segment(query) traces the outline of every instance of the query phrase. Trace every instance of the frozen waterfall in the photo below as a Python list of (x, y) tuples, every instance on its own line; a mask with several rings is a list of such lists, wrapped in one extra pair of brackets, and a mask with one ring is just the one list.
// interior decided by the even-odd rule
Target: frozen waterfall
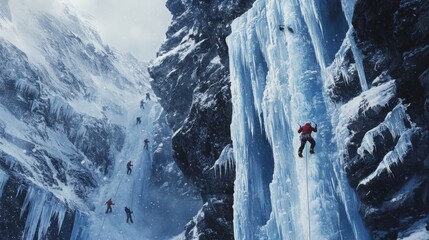
[[(353, 192), (349, 186), (337, 155), (337, 141), (333, 136), (334, 128), (331, 123), (332, 118), (324, 92), (324, 82), (327, 66), (333, 59), (348, 31), (348, 25), (344, 16), (340, 14), (344, 7), (349, 13), (353, 4), (341, 4), (340, 0), (324, 4), (309, 0), (258, 0), (248, 12), (233, 22), (232, 33), (227, 39), (230, 57), (231, 85), (233, 108), (233, 118), (231, 128), (236, 166), (236, 175), (234, 199), (234, 233), (237, 239), (368, 239), (367, 231), (358, 213), (358, 203)], [(299, 137), (297, 133), (298, 125), (307, 121), (317, 122), (319, 130), (314, 136), (317, 143), (314, 155), (309, 155), (307, 146), (303, 158), (298, 158)], [(325, 16), (330, 11), (342, 16), (334, 22), (329, 22)], [(279, 30), (279, 25), (283, 25), (283, 31)]]

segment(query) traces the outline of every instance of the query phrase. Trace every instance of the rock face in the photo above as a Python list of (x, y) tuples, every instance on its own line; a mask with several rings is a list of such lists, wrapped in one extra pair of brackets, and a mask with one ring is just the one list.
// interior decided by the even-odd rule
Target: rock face
[[(156, 95), (161, 98), (160, 102), (166, 112), (167, 122), (174, 132), (172, 140), (172, 145), (175, 161), (181, 170), (198, 188), (204, 202), (213, 201), (224, 204), (220, 214), (228, 220), (229, 224), (223, 225), (217, 221), (207, 222), (204, 226), (209, 234), (203, 239), (209, 239), (224, 231), (224, 239), (233, 239), (231, 218), (226, 216), (232, 216), (232, 200), (234, 172), (231, 172), (220, 179), (215, 176), (213, 166), (224, 147), (231, 143), (230, 136), (230, 127), (232, 111), (230, 99), (229, 68), (227, 47), (225, 39), (230, 32), (230, 23), (251, 6), (252, 2), (239, 0), (229, 1), (220, 0), (208, 2), (193, 0), (180, 1), (176, 0), (169, 0), (166, 5), (174, 17), (167, 33), (167, 38), (158, 53), (158, 57), (149, 69), (150, 74), (153, 79), (152, 87)], [(203, 209), (209, 215), (215, 213), (207, 207)]]
[[(394, 239), (407, 236), (403, 232), (411, 228), (417, 228), (418, 222), (426, 221), (429, 213), (429, 195), (426, 194), (429, 189), (429, 150), (427, 146), (429, 139), (428, 119), (429, 76), (429, 2), (416, 0), (375, 1), (371, 0), (358, 0), (355, 7), (353, 21), (357, 46), (361, 52), (366, 77), (370, 90), (364, 92), (359, 96), (369, 95), (371, 89), (380, 88), (390, 82), (394, 83), (395, 94), (382, 106), (370, 107), (368, 111), (360, 112), (359, 117), (345, 121), (347, 127), (352, 133), (347, 149), (345, 167), (351, 184), (357, 191), (362, 203), (360, 211), (366, 223), (375, 239)], [(337, 102), (350, 103), (360, 92), (359, 80), (350, 48), (343, 59), (336, 63), (337, 74), (334, 74), (334, 83), (330, 88), (331, 98)], [(348, 71), (346, 82), (340, 69)], [(364, 108), (372, 103), (362, 101), (360, 106)]]

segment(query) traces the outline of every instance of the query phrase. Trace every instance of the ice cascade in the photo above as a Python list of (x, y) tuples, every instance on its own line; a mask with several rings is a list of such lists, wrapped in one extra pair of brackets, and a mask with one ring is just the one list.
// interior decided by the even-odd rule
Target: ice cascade
[(42, 236), (45, 236), (50, 225), (51, 225), (51, 221), (55, 215), (58, 222), (58, 228), (60, 231), (67, 209), (65, 203), (61, 202), (51, 193), (39, 188), (35, 186), (30, 186), (27, 190), (24, 202), (21, 208), (21, 218), (28, 207), (28, 214), (23, 235), (23, 239), (34, 239), (36, 232), (37, 227), (37, 239), (42, 239)]
[[(338, 33), (328, 31), (323, 25), (329, 24), (324, 17), (325, 11), (313, 1), (275, 0), (258, 0), (248, 12), (232, 23), (232, 34), (226, 39), (229, 47), (233, 112), (231, 129), (236, 167), (236, 175), (234, 195), (234, 233), (237, 239), (368, 239), (367, 231), (358, 212), (358, 204), (353, 191), (348, 185), (345, 174), (337, 157), (337, 146), (333, 140), (331, 118), (324, 91), (325, 69), (340, 46), (323, 41)], [(297, 133), (298, 125), (310, 120), (318, 123), (319, 130), (314, 136), (317, 143), (316, 154), (312, 155), (305, 149), (304, 158), (298, 158), (299, 137)], [(347, 29), (341, 32), (345, 39)]]

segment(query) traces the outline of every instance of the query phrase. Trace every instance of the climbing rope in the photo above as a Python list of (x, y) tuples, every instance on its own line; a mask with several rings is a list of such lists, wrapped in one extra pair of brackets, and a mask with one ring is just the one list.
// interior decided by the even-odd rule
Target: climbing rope
[[(131, 202), (130, 209), (133, 209), (133, 203), (134, 197), (135, 196), (131, 195)], [(134, 190), (135, 186), (135, 179), (133, 182), (132, 193), (135, 193), (135, 188)]]
[[(127, 173), (123, 173), (117, 187), (114, 195), (113, 198), (114, 199), (116, 198), (119, 188), (121, 185), (125, 174)], [(103, 218), (102, 225), (101, 223), (100, 229), (97, 235), (97, 240), (99, 239), (102, 229), (103, 229), (106, 217), (106, 215), (104, 215)], [(131, 204), (130, 209), (133, 209), (133, 205), (134, 197), (135, 196), (131, 195)], [(133, 178), (133, 183), (132, 192), (136, 192), (134, 190), (135, 186), (135, 182), (136, 182), (135, 178)], [(148, 148), (148, 154), (150, 161), (152, 156), (151, 157), (150, 153)], [(135, 169), (137, 168), (137, 165), (136, 165), (132, 167)], [(124, 234), (122, 233), (121, 233), (122, 235)]]
[[(99, 239), (102, 229), (103, 229), (106, 217), (106, 213), (103, 217), (103, 220), (96, 238), (97, 240), (100, 239), (100, 237)], [(121, 186), (122, 181), (124, 176), (126, 173), (123, 173), (116, 189), (113, 199), (115, 199), (120, 186)]]
[(305, 151), (306, 159), (305, 163), (306, 171), (306, 184), (307, 202), (307, 207), (308, 231), (309, 240), (311, 240), (311, 228), (310, 209), (309, 204), (310, 206), (309, 199), (310, 199), (309, 196), (308, 178), (308, 156), (307, 147), (305, 147)]

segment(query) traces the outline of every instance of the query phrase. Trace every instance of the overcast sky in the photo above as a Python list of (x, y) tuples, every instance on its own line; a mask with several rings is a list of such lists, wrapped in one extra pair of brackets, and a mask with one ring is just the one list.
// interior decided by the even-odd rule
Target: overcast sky
[(171, 20), (171, 16), (165, 5), (166, 0), (72, 0), (75, 6), (84, 13), (88, 14), (92, 16), (92, 21), (100, 34), (104, 42), (124, 53), (128, 52), (132, 54), (140, 60), (148, 62), (156, 57), (156, 53), (165, 37), (165, 33)]

